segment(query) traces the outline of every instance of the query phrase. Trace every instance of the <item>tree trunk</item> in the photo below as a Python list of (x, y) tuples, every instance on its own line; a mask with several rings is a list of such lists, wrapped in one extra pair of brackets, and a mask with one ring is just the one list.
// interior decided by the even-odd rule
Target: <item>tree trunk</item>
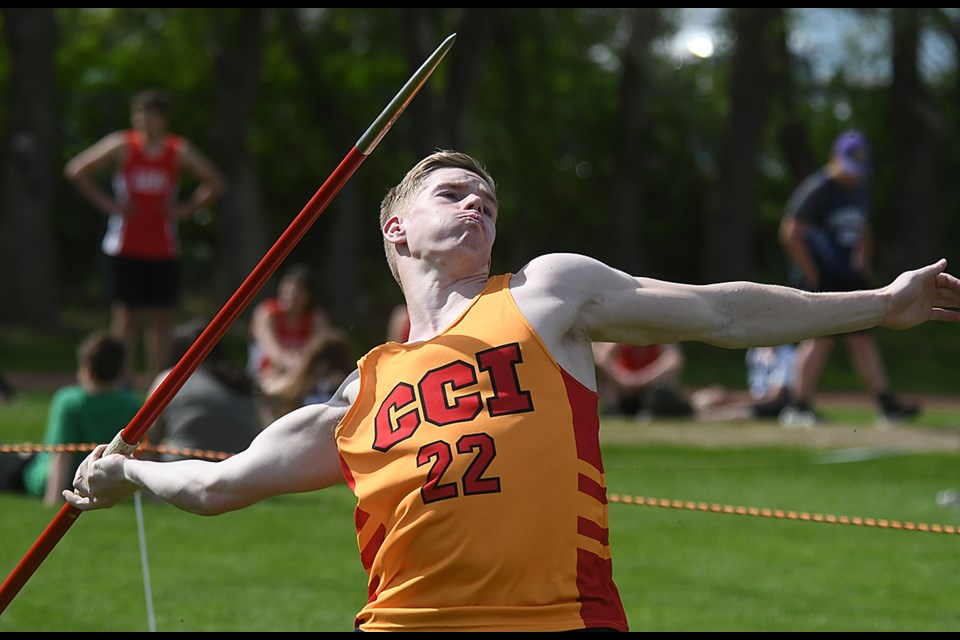
[(443, 63), (450, 67), (446, 70), (447, 83), (444, 99), (445, 106), (441, 117), (446, 129), (448, 143), (452, 149), (461, 150), (469, 148), (472, 143), (473, 133), (470, 126), (484, 75), (483, 67), (486, 60), (492, 35), (491, 23), (495, 15), (488, 7), (460, 9), (460, 15), (457, 21), (457, 55), (447, 57)]
[(720, 155), (718, 195), (713, 213), (707, 220), (705, 244), (706, 248), (704, 281), (718, 281), (755, 278), (754, 242), (758, 214), (758, 196), (759, 159), (770, 109), (770, 83), (773, 76), (771, 61), (777, 50), (777, 29), (783, 26), (782, 8), (737, 8), (730, 10), (737, 44), (731, 68), (729, 118)]
[(893, 55), (893, 76), (891, 92), (889, 129), (893, 132), (890, 158), (877, 160), (895, 163), (889, 238), (894, 239), (877, 247), (878, 266), (891, 275), (930, 262), (942, 256), (945, 225), (938, 196), (940, 158), (946, 129), (942, 116), (929, 98), (920, 78), (918, 66), (918, 56), (921, 9), (892, 9)]
[[(415, 157), (419, 158), (433, 151), (445, 137), (443, 129), (436, 126), (439, 109), (432, 87), (435, 83), (428, 83), (418, 94), (405, 111), (404, 116), (408, 124), (403, 127), (411, 132), (409, 143)], [(401, 8), (404, 38), (402, 43), (411, 75), (417, 69), (441, 41), (442, 37), (438, 38), (439, 30), (436, 21), (437, 13), (435, 9), (427, 8)]]
[(799, 107), (798, 89), (793, 71), (796, 63), (792, 58), (788, 46), (788, 35), (782, 11), (777, 19), (780, 23), (775, 44), (775, 53), (770, 62), (772, 75), (771, 82), (771, 93), (779, 110), (779, 124), (777, 132), (777, 141), (786, 165), (788, 178), (786, 184), (797, 185), (823, 163), (821, 157), (814, 153), (809, 142), (809, 127), (806, 119), (800, 114)]
[(259, 183), (259, 174), (247, 144), (257, 95), (263, 36), (263, 8), (250, 8), (231, 11), (222, 23), (223, 31), (218, 39), (222, 44), (215, 61), (217, 93), (214, 120), (212, 125), (211, 156), (224, 173), (228, 183), (227, 191), (218, 205), (218, 291), (224, 303), (232, 295), (263, 257), (267, 249), (264, 240), (267, 236), (262, 192)]
[[(362, 230), (375, 219), (377, 212), (364, 211), (359, 203), (362, 192), (362, 176), (359, 171), (342, 188), (324, 215), (326, 222), (318, 263), (322, 266), (322, 303), (338, 325), (351, 327), (368, 317), (371, 302), (362, 282)], [(333, 86), (318, 64), (323, 55), (323, 43), (304, 28), (297, 15), (297, 9), (280, 9), (280, 22), (287, 46), (303, 77), (303, 82), (313, 90), (306, 94), (311, 103), (309, 108), (318, 123), (327, 123), (331, 148), (344, 155), (352, 148), (365, 129), (351, 126), (354, 121), (343, 100), (336, 97), (343, 93)], [(344, 156), (331, 157), (328, 171), (332, 172)], [(385, 102), (374, 109), (376, 113), (386, 106)]]
[(620, 82), (617, 134), (613, 152), (615, 158), (611, 197), (613, 253), (615, 266), (629, 273), (638, 274), (648, 271), (649, 265), (644, 256), (641, 222), (644, 212), (640, 181), (637, 177), (642, 174), (643, 136), (649, 125), (649, 88), (648, 71), (651, 44), (664, 28), (658, 9), (627, 9), (630, 33), (622, 58), (622, 74)]
[(770, 92), (773, 102), (776, 143), (786, 168), (786, 179), (780, 182), (779, 206), (770, 208), (766, 215), (758, 215), (756, 231), (757, 236), (755, 246), (758, 268), (754, 278), (783, 284), (788, 282), (790, 261), (779, 242), (778, 233), (784, 207), (793, 189), (822, 164), (822, 158), (813, 151), (810, 142), (810, 124), (800, 111), (801, 96), (805, 95), (797, 84), (795, 72), (798, 62), (792, 58), (788, 46), (788, 33), (782, 11), (778, 19), (781, 25), (777, 30), (775, 52), (770, 61), (772, 74)]
[(0, 319), (27, 324), (39, 328), (55, 328), (59, 321), (59, 279), (56, 246), (52, 217), (52, 201), (59, 179), (57, 163), (57, 124), (54, 79), (54, 58), (59, 36), (53, 8), (4, 8), (2, 21), (10, 51), (11, 68), (7, 105), (7, 119), (0, 146), (0, 258), (5, 276), (4, 301), (0, 306)]

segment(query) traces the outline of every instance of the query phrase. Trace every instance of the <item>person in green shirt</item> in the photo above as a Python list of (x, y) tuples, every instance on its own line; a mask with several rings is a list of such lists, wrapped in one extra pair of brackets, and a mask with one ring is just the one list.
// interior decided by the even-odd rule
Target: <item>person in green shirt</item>
[[(52, 398), (43, 442), (47, 445), (94, 444), (109, 441), (130, 422), (142, 406), (142, 399), (139, 394), (121, 384), (125, 350), (123, 343), (114, 338), (105, 330), (98, 330), (84, 339), (77, 351), (77, 383), (57, 389)], [(51, 506), (62, 502), (61, 490), (71, 487), (75, 471), (86, 455), (86, 452), (42, 451), (26, 457), (9, 454), (0, 459), (0, 489), (21, 492), (34, 497), (43, 498), (45, 503)]]

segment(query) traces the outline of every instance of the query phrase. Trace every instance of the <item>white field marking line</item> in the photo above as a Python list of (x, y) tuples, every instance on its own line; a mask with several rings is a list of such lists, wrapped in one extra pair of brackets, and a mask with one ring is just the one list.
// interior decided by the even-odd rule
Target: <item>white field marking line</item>
[(139, 542), (141, 563), (147, 609), (148, 621), (148, 628), (150, 632), (156, 632), (156, 625), (154, 613), (151, 585), (147, 555), (141, 495), (141, 490), (134, 493), (134, 500)]

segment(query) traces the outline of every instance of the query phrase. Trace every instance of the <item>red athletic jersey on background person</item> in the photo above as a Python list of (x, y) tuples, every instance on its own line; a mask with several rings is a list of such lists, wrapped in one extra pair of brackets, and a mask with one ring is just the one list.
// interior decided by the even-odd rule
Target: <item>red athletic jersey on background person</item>
[(368, 576), (368, 601), (355, 619), (361, 630), (445, 631), (560, 631), (596, 627), (627, 631), (626, 617), (612, 575), (605, 477), (599, 447), (598, 396), (561, 369), (518, 309), (509, 290), (510, 274), (493, 278), (459, 318), (434, 339), (407, 344), (389, 342), (368, 352), (359, 362), (360, 388), (358, 399), (335, 430), (345, 479), (357, 498), (355, 521), (360, 557)]
[[(283, 348), (293, 350), (299, 350), (305, 347), (313, 335), (314, 310), (306, 309), (290, 323), (278, 299), (269, 297), (264, 303), (270, 322), (274, 327), (277, 339)], [(257, 370), (262, 372), (268, 370), (271, 364), (267, 355), (260, 350), (257, 355), (259, 362), (256, 366)]]
[(616, 350), (616, 362), (618, 367), (626, 371), (632, 372), (640, 370), (648, 366), (657, 360), (661, 355), (663, 351), (663, 346), (659, 344), (654, 344), (639, 346), (624, 344), (618, 344)]
[(169, 208), (176, 201), (179, 187), (179, 154), (183, 139), (174, 135), (166, 135), (160, 152), (154, 155), (146, 152), (142, 133), (135, 130), (126, 131), (127, 154), (123, 166), (114, 174), (113, 187), (117, 201), (129, 203), (123, 215), (119, 212), (111, 214), (102, 245), (104, 254), (126, 258), (152, 260), (170, 260), (179, 256), (179, 241), (176, 221), (169, 219)]

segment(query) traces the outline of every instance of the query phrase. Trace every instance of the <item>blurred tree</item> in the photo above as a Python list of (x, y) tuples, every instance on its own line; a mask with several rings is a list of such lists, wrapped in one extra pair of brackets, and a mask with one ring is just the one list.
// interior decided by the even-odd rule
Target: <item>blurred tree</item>
[[(63, 303), (102, 310), (98, 247), (104, 222), (58, 179), (63, 160), (127, 120), (129, 95), (147, 86), (164, 86), (177, 95), (176, 128), (210, 152), (229, 174), (231, 192), (208, 220), (182, 226), (192, 306), (214, 312), (301, 209), (412, 71), (445, 36), (457, 31), (459, 42), (375, 154), (349, 182), (291, 257), (314, 265), (333, 316), (358, 336), (383, 336), (383, 319), (400, 294), (384, 266), (376, 214), (381, 196), (422, 154), (436, 146), (459, 148), (483, 160), (498, 179), (503, 208), (493, 268), (513, 271), (535, 255), (547, 251), (578, 251), (648, 275), (691, 282), (743, 276), (776, 278), (784, 263), (773, 233), (785, 199), (800, 178), (822, 161), (833, 137), (845, 126), (864, 127), (881, 153), (874, 182), (881, 246), (891, 246), (890, 260), (916, 263), (918, 252), (951, 251), (945, 240), (960, 231), (960, 142), (960, 83), (956, 65), (934, 78), (918, 74), (920, 46), (932, 31), (960, 43), (960, 16), (956, 9), (828, 9), (828, 19), (853, 16), (858, 26), (899, 25), (895, 45), (864, 55), (863, 47), (884, 31), (860, 30), (848, 44), (848, 58), (827, 78), (821, 73), (824, 50), (795, 48), (799, 9), (723, 9), (713, 58), (678, 57), (674, 37), (683, 17), (681, 9), (485, 8), (437, 9), (395, 8), (70, 8), (4, 11), (0, 64), (3, 128), (0, 258), (9, 274), (31, 273), (51, 282), (25, 304), (58, 308)], [(13, 152), (24, 130), (52, 149), (47, 183), (30, 183), (15, 176), (38, 168)], [(60, 41), (45, 31), (36, 39), (15, 27), (24, 15), (47, 16), (47, 29), (58, 29)], [(896, 85), (851, 74), (867, 66), (882, 69), (895, 58)], [(21, 287), (0, 316), (20, 315)], [(49, 59), (24, 63), (25, 55), (49, 46)], [(919, 206), (929, 218), (921, 226), (914, 223)]]
[(771, 91), (777, 66), (783, 66), (783, 61), (775, 62), (782, 49), (778, 44), (783, 41), (784, 18), (781, 8), (734, 8), (729, 15), (736, 43), (730, 70), (728, 119), (719, 155), (717, 196), (710, 206), (710, 214), (705, 223), (706, 250), (701, 267), (704, 278), (715, 281), (743, 279), (754, 279), (757, 270), (754, 247), (757, 220), (759, 216), (759, 193), (760, 161), (773, 98)]
[(264, 34), (264, 8), (220, 9), (216, 20), (211, 21), (211, 47), (214, 53), (215, 108), (211, 128), (211, 156), (225, 174), (228, 182), (228, 188), (218, 208), (219, 213), (217, 246), (219, 281), (216, 289), (219, 299), (225, 302), (236, 290), (267, 252), (267, 239), (260, 171), (250, 151), (251, 131), (254, 127), (253, 117), (260, 84), (261, 51)]
[(894, 273), (935, 260), (943, 255), (945, 222), (941, 210), (939, 168), (942, 164), (944, 143), (948, 138), (947, 124), (921, 79), (918, 61), (921, 25), (930, 10), (896, 8), (891, 10), (892, 58), (893, 74), (890, 90), (887, 126), (891, 132), (890, 157), (876, 160), (894, 164), (890, 235), (895, 241), (887, 243), (877, 251), (877, 259), (882, 260), (887, 272)]
[[(793, 188), (821, 164), (820, 154), (814, 152), (810, 145), (811, 125), (807, 99), (811, 73), (806, 62), (792, 57), (789, 45), (789, 16), (783, 11), (777, 19), (783, 23), (776, 30), (774, 53), (770, 60), (771, 121), (763, 156), (769, 161), (760, 163), (758, 170), (761, 176), (761, 190), (758, 194), (756, 232), (753, 248), (756, 268), (753, 278), (784, 284), (787, 280), (787, 261), (777, 237), (784, 206)], [(772, 169), (763, 169), (772, 165)]]
[[(776, 147), (780, 152), (786, 168), (785, 176), (789, 186), (798, 184), (821, 163), (820, 154), (815, 154), (810, 146), (808, 115), (802, 104), (807, 95), (804, 91), (808, 84), (801, 84), (799, 76), (803, 76), (805, 81), (809, 82), (809, 71), (802, 62), (794, 58), (790, 52), (789, 42), (790, 30), (782, 10), (777, 20), (781, 22), (776, 31), (775, 52), (771, 59), (771, 92), (778, 98), (774, 103), (776, 130)], [(775, 220), (779, 223), (779, 206)]]
[[(363, 133), (365, 125), (360, 125), (343, 86), (337, 86), (337, 77), (330, 69), (332, 62), (340, 57), (336, 50), (350, 50), (358, 45), (351, 43), (351, 38), (367, 38), (364, 30), (340, 31), (341, 24), (335, 10), (312, 17), (299, 9), (278, 9), (279, 29), (300, 78), (300, 88), (307, 89), (301, 96), (309, 119), (303, 126), (309, 130), (324, 131), (329, 152), (325, 161), (313, 171), (315, 193), (325, 178), (323, 171), (331, 172)], [(336, 322), (351, 325), (367, 306), (368, 300), (362, 285), (362, 234), (364, 227), (375, 224), (375, 211), (364, 209), (362, 171), (347, 182), (333, 201), (312, 236), (318, 240), (312, 244), (320, 250), (307, 252), (306, 261), (315, 265), (323, 280), (324, 288), (320, 298)], [(353, 55), (352, 64), (360, 64), (362, 58)], [(289, 220), (302, 209), (289, 212)], [(312, 238), (305, 238), (308, 247)], [(397, 83), (394, 93), (402, 86)], [(386, 107), (386, 99), (379, 108)]]
[(446, 128), (444, 139), (451, 149), (465, 149), (474, 145), (474, 128), (471, 123), (476, 116), (478, 97), (483, 86), (483, 72), (489, 59), (489, 48), (492, 29), (491, 24), (496, 14), (487, 7), (477, 8), (462, 8), (454, 19), (454, 30), (457, 34), (458, 53), (462, 51), (463, 55), (450, 56), (448, 68), (446, 90), (443, 95), (444, 111), (442, 121)]
[(5, 276), (4, 301), (0, 308), (0, 319), (22, 323), (40, 328), (55, 328), (59, 321), (59, 301), (58, 256), (51, 212), (60, 174), (57, 166), (58, 132), (53, 66), (59, 35), (52, 8), (2, 8), (3, 29), (10, 56), (10, 74), (3, 131), (0, 141), (0, 265)]
[[(948, 132), (944, 137), (945, 152), (943, 158), (943, 165), (939, 172), (940, 180), (938, 184), (943, 202), (941, 210), (946, 226), (943, 237), (948, 238), (960, 237), (960, 216), (956, 213), (960, 207), (960, 181), (953, 178), (960, 173), (960, 136), (957, 132), (960, 127), (960, 64), (955, 64), (953, 68), (945, 70), (940, 81), (940, 105), (948, 126)], [(954, 61), (960, 61), (960, 9), (934, 8), (933, 13), (933, 22), (937, 33), (942, 35), (947, 45), (945, 49), (951, 51)], [(952, 243), (944, 248), (945, 255), (954, 257), (954, 265), (959, 258), (956, 243)]]
[(610, 201), (613, 265), (629, 273), (646, 273), (650, 271), (650, 259), (645, 247), (651, 244), (650, 239), (641, 234), (641, 218), (647, 213), (644, 201), (644, 182), (638, 178), (643, 174), (644, 156), (650, 152), (650, 68), (653, 63), (652, 45), (664, 32), (666, 25), (659, 9), (634, 9), (625, 9), (624, 24), (630, 31), (621, 58), (621, 74), (619, 90), (619, 102), (614, 133), (611, 143), (614, 161)]

